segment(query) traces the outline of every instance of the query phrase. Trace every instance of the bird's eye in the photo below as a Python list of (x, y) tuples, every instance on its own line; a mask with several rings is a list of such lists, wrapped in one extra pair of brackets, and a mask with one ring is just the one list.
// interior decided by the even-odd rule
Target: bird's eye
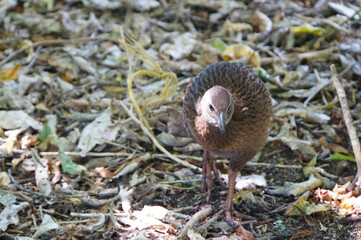
[(214, 111), (214, 109), (212, 105), (209, 105), (209, 109), (212, 111)]
[(227, 112), (229, 112), (231, 108), (231, 107), (230, 105), (227, 109)]

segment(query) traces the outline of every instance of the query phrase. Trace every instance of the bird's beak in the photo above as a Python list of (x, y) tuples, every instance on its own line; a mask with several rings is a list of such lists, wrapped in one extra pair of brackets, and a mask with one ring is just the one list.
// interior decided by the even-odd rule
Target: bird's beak
[(219, 122), (218, 125), (223, 136), (227, 135), (226, 134), (226, 129), (225, 118), (223, 110), (220, 114)]

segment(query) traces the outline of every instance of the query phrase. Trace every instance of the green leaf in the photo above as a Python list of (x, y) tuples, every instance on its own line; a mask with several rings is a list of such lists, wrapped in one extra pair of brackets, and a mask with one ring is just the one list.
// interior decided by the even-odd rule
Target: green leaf
[(318, 154), (318, 152), (311, 160), (303, 169), (304, 174), (306, 175), (304, 176), (308, 176), (312, 173), (315, 172), (315, 167), (317, 162)]
[(256, 67), (251, 69), (264, 81), (269, 81), (271, 79), (271, 75), (267, 73), (268, 72), (264, 69), (260, 67)]
[(347, 155), (345, 154), (340, 153), (336, 153), (331, 156), (325, 159), (327, 160), (331, 160), (344, 161), (344, 160), (348, 161), (355, 162), (355, 158), (352, 156)]
[(297, 199), (297, 201), (292, 204), (294, 205), (289, 206), (286, 211), (286, 215), (294, 216), (301, 215), (302, 215), (307, 212), (306, 211), (307, 207), (310, 206), (310, 203), (305, 199), (301, 197)]
[(211, 46), (218, 49), (222, 51), (224, 51), (228, 46), (222, 39), (218, 38), (216, 39), (211, 42)]
[(307, 167), (314, 167), (316, 165), (318, 156), (318, 152), (311, 160), (307, 165)]
[(86, 170), (86, 168), (73, 162), (71, 158), (65, 154), (63, 150), (61, 149), (59, 149), (59, 156), (61, 161), (62, 171), (69, 174), (76, 174)]
[(48, 136), (49, 135), (51, 134), (51, 130), (48, 124), (44, 124), (44, 125), (39, 135), (37, 136), (40, 141), (44, 141)]

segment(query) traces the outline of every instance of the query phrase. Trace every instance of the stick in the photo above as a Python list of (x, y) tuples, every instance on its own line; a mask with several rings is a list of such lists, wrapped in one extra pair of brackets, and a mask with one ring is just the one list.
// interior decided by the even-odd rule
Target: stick
[(332, 79), (338, 95), (342, 111), (346, 127), (347, 127), (348, 132), (355, 157), (357, 166), (357, 173), (355, 179), (353, 183), (353, 189), (357, 184), (360, 188), (361, 186), (361, 153), (360, 142), (357, 135), (355, 128), (353, 124), (353, 120), (351, 114), (350, 109), (348, 105), (346, 96), (345, 91), (343, 87), (335, 67), (333, 63), (330, 67), (332, 74)]
[[(272, 167), (283, 168), (298, 169), (302, 169), (302, 166), (300, 165), (290, 165), (276, 164), (257, 162), (247, 162), (246, 166), (259, 167)], [(201, 157), (186, 155), (177, 155), (178, 158), (183, 159), (191, 158), (191, 159), (199, 161), (202, 161), (203, 158)], [(152, 154), (153, 157), (164, 157), (168, 155), (162, 154)], [(221, 159), (217, 159), (217, 161), (222, 162), (228, 162), (228, 160)]]
[(300, 60), (305, 60), (303, 59), (309, 60), (313, 60), (328, 59), (334, 51), (336, 49), (332, 47), (323, 50), (315, 51), (311, 52), (299, 53), (298, 54), (294, 53), (284, 55), (282, 59), (278, 57), (270, 57), (262, 58), (261, 60), (261, 64), (262, 66), (276, 62), (278, 62), (282, 61), (286, 63), (294, 62)]
[(209, 207), (201, 210), (194, 214), (192, 218), (188, 221), (186, 225), (182, 230), (182, 231), (179, 236), (178, 239), (188, 239), (187, 233), (188, 235), (188, 230), (195, 226), (196, 223), (201, 219), (205, 217), (206, 217), (212, 213), (212, 208)]

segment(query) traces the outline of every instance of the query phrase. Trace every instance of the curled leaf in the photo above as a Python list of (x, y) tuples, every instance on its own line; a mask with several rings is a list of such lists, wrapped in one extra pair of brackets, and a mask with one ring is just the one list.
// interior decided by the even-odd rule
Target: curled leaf
[(244, 23), (233, 23), (227, 19), (224, 23), (223, 27), (227, 30), (229, 30), (233, 32), (241, 32), (249, 30), (252, 31), (253, 29), (253, 28), (250, 24)]
[(224, 51), (228, 46), (222, 39), (218, 38), (215, 39), (209, 44), (213, 47), (218, 49), (222, 51)]
[(355, 158), (352, 156), (351, 156), (344, 154), (340, 153), (336, 153), (331, 156), (325, 159), (328, 160), (344, 161), (348, 161), (355, 162)]
[(319, 36), (321, 35), (325, 32), (324, 31), (322, 28), (311, 26), (313, 25), (307, 24), (305, 24), (301, 26), (293, 27), (291, 28), (294, 33), (297, 34), (305, 34), (303, 33), (314, 34)]
[(231, 45), (225, 49), (221, 56), (224, 61), (233, 61), (238, 59), (243, 58), (247, 59), (247, 62), (249, 66), (254, 67), (260, 67), (261, 65), (260, 55), (257, 52), (247, 45), (243, 44), (233, 44), (235, 45)]

